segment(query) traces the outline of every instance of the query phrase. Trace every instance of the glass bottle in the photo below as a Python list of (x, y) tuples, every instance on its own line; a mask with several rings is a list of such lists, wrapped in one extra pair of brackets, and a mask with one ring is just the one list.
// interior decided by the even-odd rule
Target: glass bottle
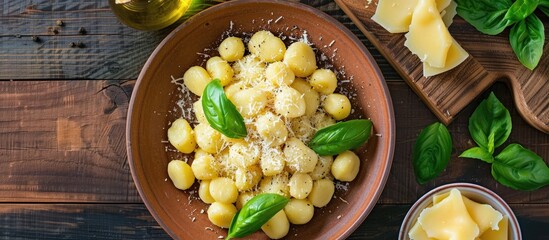
[(110, 5), (112, 10), (121, 22), (133, 28), (141, 30), (150, 31), (164, 28), (172, 24), (182, 17), (188, 9), (192, 0), (109, 0)]

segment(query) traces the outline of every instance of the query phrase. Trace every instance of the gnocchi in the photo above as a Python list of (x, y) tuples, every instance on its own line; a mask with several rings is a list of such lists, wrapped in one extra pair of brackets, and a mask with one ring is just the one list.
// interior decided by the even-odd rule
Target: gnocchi
[(168, 141), (179, 151), (185, 153), (189, 153), (193, 152), (196, 147), (195, 133), (188, 122), (188, 121), (182, 118), (178, 118), (180, 119), (175, 120), (170, 127), (167, 132)]
[(307, 174), (301, 173), (296, 173), (294, 174), (293, 174), (289, 181), (289, 185), (290, 193), (291, 196), (297, 199), (305, 199), (311, 192), (312, 187), (313, 189), (313, 182), (311, 176)]
[(226, 37), (217, 48), (219, 56), (210, 56), (202, 66), (192, 66), (183, 74), (183, 83), (186, 89), (200, 97), (206, 85), (213, 79), (219, 79), (226, 96), (242, 116), (248, 133), (244, 138), (234, 139), (227, 137), (211, 127), (202, 108), (201, 98), (193, 103), (194, 119), (190, 122), (182, 118), (174, 121), (168, 130), (168, 141), (180, 152), (188, 154), (194, 153), (194, 159), (188, 163), (175, 159), (168, 164), (168, 174), (175, 187), (183, 190), (188, 189), (198, 180), (198, 197), (205, 203), (210, 204), (207, 213), (209, 221), (219, 227), (228, 228), (234, 215), (253, 197), (262, 193), (275, 193), (289, 198), (288, 204), (260, 228), (271, 239), (280, 239), (287, 235), (291, 224), (305, 224), (312, 219), (315, 209), (325, 207), (335, 195), (335, 181), (351, 181), (357, 177), (360, 163), (357, 155), (349, 150), (336, 156), (319, 156), (307, 145), (317, 131), (349, 116), (351, 112), (350, 100), (345, 95), (335, 92), (338, 85), (337, 75), (330, 69), (318, 67), (315, 51), (307, 42), (296, 41), (287, 47), (283, 39), (268, 31), (258, 31), (247, 41), (238, 37)]
[(206, 63), (206, 68), (212, 79), (219, 79), (222, 86), (225, 86), (231, 83), (233, 80), (234, 71), (227, 61), (224, 60), (220, 57), (211, 57)]
[(168, 163), (168, 175), (171, 180), (176, 188), (183, 190), (190, 188), (193, 184), (195, 180), (195, 177), (190, 166), (186, 162), (179, 160), (173, 160)]
[(308, 200), (313, 204), (313, 206), (320, 208), (326, 206), (330, 201), (335, 191), (335, 187), (334, 182), (328, 179), (320, 179), (314, 181), (311, 192), (308, 196)]
[(275, 112), (286, 118), (293, 118), (301, 116), (305, 114), (306, 106), (305, 99), (303, 98), (301, 93), (293, 88), (289, 87), (281, 87), (277, 90), (274, 101), (274, 106)]
[(302, 94), (305, 101), (305, 114), (306, 116), (310, 116), (314, 114), (317, 110), (320, 104), (320, 96), (318, 92), (312, 88), (312, 86), (303, 79), (297, 77), (291, 85), (291, 87), (295, 89), (301, 93)]
[(334, 92), (337, 86), (337, 80), (336, 76), (334, 72), (328, 69), (318, 69), (314, 71), (310, 77), (310, 84), (314, 90), (326, 95), (331, 94)]
[(241, 38), (235, 37), (228, 37), (222, 41), (219, 47), (218, 46), (218, 51), (221, 57), (225, 60), (229, 62), (233, 62), (238, 60), (242, 58), (244, 55), (245, 51), (245, 47), (243, 42)]
[(360, 162), (359, 158), (356, 154), (351, 151), (345, 151), (337, 156), (334, 161), (331, 167), (331, 172), (335, 179), (342, 181), (350, 181), (354, 180), (358, 173), (360, 166)]
[(283, 58), (285, 63), (287, 64), (297, 77), (307, 77), (313, 73), (317, 68), (316, 62), (316, 58), (313, 50), (310, 46), (303, 42), (295, 42), (290, 45), (287, 49)]
[(263, 231), (269, 238), (274, 239), (278, 239), (282, 238), (288, 234), (289, 230), (290, 224), (284, 210), (280, 210), (279, 212), (274, 215), (271, 219), (264, 224), (261, 228)]
[(202, 96), (202, 94), (206, 86), (212, 79), (208, 72), (203, 67), (197, 66), (193, 66), (186, 71), (183, 76), (184, 85), (194, 94), (198, 96)]
[(222, 228), (229, 228), (231, 222), (237, 211), (236, 207), (233, 204), (229, 203), (213, 202), (209, 207), (207, 211), (208, 218), (213, 224)]
[(312, 204), (309, 200), (305, 199), (298, 199), (292, 198), (285, 207), (284, 211), (287, 216), (290, 223), (298, 225), (305, 224), (311, 220), (314, 214), (314, 208)]
[(324, 100), (323, 105), (324, 110), (329, 114), (336, 120), (341, 120), (349, 116), (351, 111), (351, 105), (350, 101), (345, 95), (339, 94), (328, 94)]
[(270, 64), (269, 64), (266, 69), (265, 76), (267, 81), (268, 81), (275, 86), (281, 86), (288, 85), (292, 84), (295, 78), (295, 76), (293, 72), (285, 63), (281, 62), (275, 62)]
[(217, 202), (226, 203), (235, 203), (238, 196), (238, 191), (234, 181), (231, 179), (224, 177), (220, 177), (214, 179), (210, 181), (210, 184), (209, 188), (211, 197)]
[(196, 142), (199, 147), (204, 151), (208, 153), (216, 153), (220, 150), (223, 145), (223, 141), (219, 132), (211, 127), (208, 123), (199, 123), (194, 129), (196, 138)]

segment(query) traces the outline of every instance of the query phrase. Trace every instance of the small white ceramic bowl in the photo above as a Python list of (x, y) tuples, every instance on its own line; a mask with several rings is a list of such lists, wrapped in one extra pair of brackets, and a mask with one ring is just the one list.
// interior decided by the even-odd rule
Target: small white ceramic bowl
[(460, 190), (461, 194), (476, 202), (490, 205), (509, 219), (508, 234), (510, 240), (522, 240), (521, 230), (518, 222), (512, 210), (502, 198), (492, 191), (484, 187), (475, 184), (467, 183), (451, 183), (435, 188), (424, 195), (418, 200), (415, 203), (410, 209), (404, 219), (399, 232), (399, 240), (410, 240), (408, 233), (415, 223), (422, 210), (429, 206), (432, 202), (433, 196), (447, 192), (454, 188)]

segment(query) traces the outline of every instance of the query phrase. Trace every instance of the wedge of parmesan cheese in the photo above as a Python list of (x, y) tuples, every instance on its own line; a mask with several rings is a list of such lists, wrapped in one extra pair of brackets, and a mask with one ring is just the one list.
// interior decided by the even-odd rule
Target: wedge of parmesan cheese
[(376, 11), (372, 19), (391, 33), (398, 33), (409, 32), (405, 34), (406, 40), (404, 45), (414, 54), (418, 56), (423, 63), (424, 76), (428, 77), (442, 73), (454, 68), (463, 62), (469, 55), (450, 35), (448, 28), (452, 23), (456, 13), (457, 4), (452, 0), (379, 0)]
[(452, 44), (452, 38), (441, 17), (438, 11), (435, 0), (419, 0), (418, 4), (414, 10), (409, 31), (405, 36), (406, 40), (404, 44), (411, 52), (419, 57), (422, 62), (426, 62), (433, 67), (443, 68), (445, 66), (448, 50)]
[(447, 71), (454, 68), (466, 60), (469, 55), (452, 37), (452, 44), (448, 50), (444, 67), (433, 67), (424, 61), (423, 66), (423, 73), (425, 77), (430, 77)]
[[(457, 13), (457, 3), (454, 2), (456, 1), (450, 1), (449, 5), (442, 11), (441, 12), (442, 19), (445, 24), (445, 25), (448, 29), (453, 22), (453, 19)], [(444, 15), (443, 13), (444, 11)]]
[(373, 20), (379, 24), (384, 28), (391, 33), (398, 33), (407, 32), (412, 18), (412, 14), (419, 0), (379, 0), (375, 14), (372, 17), (372, 21)]

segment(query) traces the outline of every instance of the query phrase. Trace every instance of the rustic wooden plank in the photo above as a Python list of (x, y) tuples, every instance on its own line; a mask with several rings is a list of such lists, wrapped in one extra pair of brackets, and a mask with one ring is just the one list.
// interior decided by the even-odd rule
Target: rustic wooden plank
[[(0, 238), (5, 239), (135, 239), (171, 239), (149, 213), (143, 204), (0, 204)], [(399, 228), (410, 205), (377, 205), (359, 228), (351, 235), (348, 239), (397, 239)], [(523, 239), (534, 240), (548, 239), (549, 231), (546, 227), (549, 223), (549, 204), (521, 204), (512, 206), (522, 228)], [(197, 217), (208, 217), (204, 214), (197, 214)]]
[[(163, 38), (183, 20), (164, 30), (149, 32), (138, 31), (121, 24), (112, 13), (107, 1), (67, 0), (52, 1), (48, 0), (9, 1), (0, 6), (0, 79), (10, 80), (29, 79), (136, 79), (142, 67), (150, 54)], [(367, 46), (384, 71), (385, 77), (389, 79), (401, 79), (387, 62), (333, 1), (325, 0), (319, 1), (305, 0), (302, 2), (316, 7), (326, 12), (337, 19), (353, 31)], [(209, 0), (196, 9), (200, 9), (223, 0)], [(70, 42), (81, 42), (85, 44), (85, 48), (71, 47)], [(87, 30), (87, 35), (81, 35), (77, 32), (81, 26)], [(30, 36), (38, 36), (42, 41), (33, 42)], [(64, 22), (63, 26), (56, 26), (56, 19)], [(58, 31), (57, 35), (53, 33), (54, 29)]]
[(2, 202), (65, 202), (69, 201), (86, 202), (140, 202), (139, 197), (135, 189), (126, 160), (125, 137), (125, 122), (129, 97), (134, 82), (100, 81), (19, 81), (15, 82), (0, 82), (0, 159), (0, 198)]
[(496, 154), (510, 143), (519, 143), (535, 152), (549, 164), (549, 135), (541, 132), (528, 125), (518, 114), (512, 100), (512, 95), (504, 84), (498, 83), (485, 92), (462, 112), (448, 128), (452, 136), (453, 142), (453, 148), (452, 157), (446, 170), (437, 178), (424, 185), (420, 185), (415, 181), (415, 177), (413, 172), (411, 156), (414, 143), (421, 129), (436, 121), (436, 118), (413, 92), (408, 88), (402, 87), (400, 82), (389, 82), (389, 87), (393, 101), (395, 112), (397, 131), (395, 155), (390, 175), (380, 201), (384, 203), (411, 203), (428, 191), (445, 183), (458, 182), (468, 182), (480, 184), (494, 191), (507, 201), (511, 203), (548, 203), (549, 195), (549, 187), (530, 192), (516, 191), (499, 184), (491, 177), (490, 165), (478, 160), (457, 158), (463, 151), (474, 146), (474, 142), (471, 138), (468, 131), (468, 119), (481, 100), (487, 97), (490, 91), (494, 91), (496, 95), (510, 111), (513, 124), (513, 129), (508, 141), (501, 147), (496, 150)]
[[(0, 178), (0, 201), (9, 202), (112, 202), (139, 201), (126, 161), (125, 138), (125, 120), (129, 96), (135, 82), (109, 81), (68, 81), (26, 81), (0, 82), (0, 140), (0, 156), (4, 161), (0, 161), (0, 175), (8, 177)], [(397, 132), (395, 155), (391, 172), (380, 202), (399, 204), (413, 202), (428, 190), (447, 182), (468, 181), (483, 185), (497, 192), (510, 203), (549, 203), (549, 188), (531, 192), (515, 191), (497, 184), (491, 177), (488, 165), (480, 161), (456, 158), (462, 151), (474, 145), (467, 131), (467, 119), (478, 103), (472, 104), (449, 128), (454, 140), (452, 159), (446, 171), (438, 178), (423, 186), (416, 183), (411, 165), (411, 150), (420, 129), (435, 121), (435, 117), (403, 81), (388, 82), (395, 109)], [(503, 84), (497, 84), (493, 89), (497, 95), (511, 111), (515, 127), (508, 142), (517, 142), (534, 151), (549, 161), (549, 136), (529, 127), (519, 116), (512, 104), (509, 92)]]
[(157, 223), (147, 210), (143, 204), (0, 204), (0, 238), (5, 239), (171, 239)]

